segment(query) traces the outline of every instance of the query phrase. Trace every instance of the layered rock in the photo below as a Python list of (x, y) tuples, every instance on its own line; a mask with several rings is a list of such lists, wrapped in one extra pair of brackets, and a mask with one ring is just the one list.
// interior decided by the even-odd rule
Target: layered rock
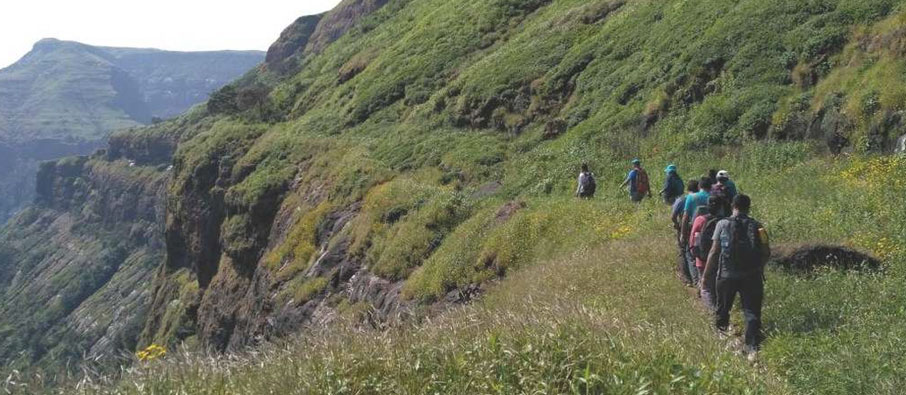
[(163, 212), (167, 172), (155, 167), (136, 166), (127, 160), (107, 161), (103, 155), (68, 158), (42, 164), (37, 181), (38, 203), (18, 215), (0, 231), (0, 244), (6, 249), (6, 261), (2, 262), (5, 282), (0, 283), (0, 322), (4, 335), (0, 343), (0, 362), (13, 367), (54, 366), (82, 361), (86, 357), (98, 360), (111, 360), (135, 346), (151, 300), (150, 286), (153, 273), (164, 257)]

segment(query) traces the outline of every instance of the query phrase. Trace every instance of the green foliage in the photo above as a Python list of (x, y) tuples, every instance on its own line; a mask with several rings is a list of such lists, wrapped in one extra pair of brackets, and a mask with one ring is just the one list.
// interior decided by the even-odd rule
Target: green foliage
[(470, 213), (470, 204), (463, 195), (448, 188), (440, 187), (424, 181), (437, 175), (433, 172), (429, 172), (419, 178), (399, 178), (371, 189), (364, 202), (363, 211), (353, 225), (353, 254), (363, 255), (365, 262), (376, 274), (393, 279), (404, 279), (442, 244), (446, 235), (459, 225)]
[[(225, 251), (264, 255), (264, 266), (274, 274), (275, 303), (308, 303), (326, 294), (331, 279), (305, 276), (317, 250), (349, 242), (348, 258), (387, 280), (402, 282), (404, 301), (416, 304), (459, 299), (458, 290), (485, 290), (482, 301), (414, 326), (377, 333), (333, 328), (268, 353), (246, 356), (243, 364), (187, 358), (132, 372), (116, 390), (171, 392), (392, 392), (784, 393), (812, 391), (850, 393), (895, 392), (906, 370), (898, 329), (884, 329), (905, 316), (895, 287), (903, 282), (904, 260), (901, 160), (863, 156), (824, 158), (821, 137), (867, 135), (885, 113), (900, 110), (898, 36), (906, 20), (894, 12), (897, 2), (748, 0), (628, 1), (623, 4), (569, 0), (550, 2), (417, 0), (388, 5), (318, 54), (300, 60), (299, 72), (277, 82), (268, 97), (283, 122), (275, 125), (234, 108), (206, 118), (207, 125), (185, 134), (175, 159), (170, 214), (194, 213), (192, 203), (223, 204), (225, 213), (219, 236)], [(729, 169), (741, 191), (754, 196), (756, 217), (766, 222), (776, 245), (787, 248), (817, 241), (853, 246), (883, 258), (887, 271), (881, 276), (823, 272), (810, 279), (770, 270), (765, 324), (769, 334), (761, 369), (747, 366), (711, 334), (709, 318), (673, 277), (674, 243), (663, 203), (648, 201), (637, 207), (618, 189), (632, 157), (642, 157), (657, 191), (665, 164), (677, 163), (684, 178), (697, 177), (709, 169)], [(599, 183), (596, 200), (572, 199), (578, 165), (588, 161)], [(370, 306), (335, 295), (324, 306), (368, 320)], [(321, 229), (336, 214), (352, 218), (335, 236)], [(568, 128), (555, 136), (544, 135), (549, 121), (562, 121)], [(269, 223), (275, 212), (285, 214), (287, 230)], [(884, 295), (885, 303), (872, 303), (872, 295)]]
[(294, 301), (300, 304), (303, 304), (311, 299), (325, 289), (329, 283), (329, 279), (325, 277), (317, 277), (306, 281), (296, 289), (294, 296)]
[(330, 211), (331, 207), (330, 203), (324, 202), (318, 206), (300, 215), (283, 242), (266, 256), (265, 263), (270, 270), (275, 271), (278, 281), (285, 281), (307, 269), (311, 260), (315, 253), (318, 246), (317, 233), (320, 223)]

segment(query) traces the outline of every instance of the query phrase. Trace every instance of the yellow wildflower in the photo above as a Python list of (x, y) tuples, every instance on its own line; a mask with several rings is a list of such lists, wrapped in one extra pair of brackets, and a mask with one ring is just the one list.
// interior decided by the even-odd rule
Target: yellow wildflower
[(154, 360), (162, 357), (167, 354), (167, 350), (163, 347), (155, 344), (151, 344), (146, 348), (137, 352), (136, 356), (140, 361), (145, 362)]

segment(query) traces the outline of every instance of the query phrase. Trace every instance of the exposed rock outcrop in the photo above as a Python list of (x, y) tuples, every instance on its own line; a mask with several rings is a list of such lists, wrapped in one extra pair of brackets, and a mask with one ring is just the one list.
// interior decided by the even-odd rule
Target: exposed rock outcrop
[(314, 53), (319, 53), (328, 45), (341, 37), (365, 17), (387, 4), (389, 0), (343, 0), (340, 4), (326, 14), (318, 25), (306, 46), (306, 51)]
[(278, 40), (269, 47), (265, 60), (265, 66), (270, 70), (279, 73), (285, 73), (295, 68), (299, 60), (292, 58), (296, 55), (300, 55), (305, 48), (319, 23), (322, 19), (322, 15), (301, 16), (282, 32)]
[(844, 270), (877, 270), (881, 268), (881, 263), (878, 259), (864, 253), (846, 247), (838, 246), (816, 245), (814, 246), (804, 246), (783, 254), (778, 258), (774, 259), (773, 262), (789, 270), (802, 273), (808, 273), (822, 267), (834, 268)]

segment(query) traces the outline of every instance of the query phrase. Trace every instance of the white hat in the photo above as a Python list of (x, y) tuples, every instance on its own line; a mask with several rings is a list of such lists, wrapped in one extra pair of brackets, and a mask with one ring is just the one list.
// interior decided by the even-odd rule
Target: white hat
[(729, 175), (728, 171), (724, 170), (722, 170), (718, 172), (716, 176), (718, 178), (728, 178), (729, 180)]

